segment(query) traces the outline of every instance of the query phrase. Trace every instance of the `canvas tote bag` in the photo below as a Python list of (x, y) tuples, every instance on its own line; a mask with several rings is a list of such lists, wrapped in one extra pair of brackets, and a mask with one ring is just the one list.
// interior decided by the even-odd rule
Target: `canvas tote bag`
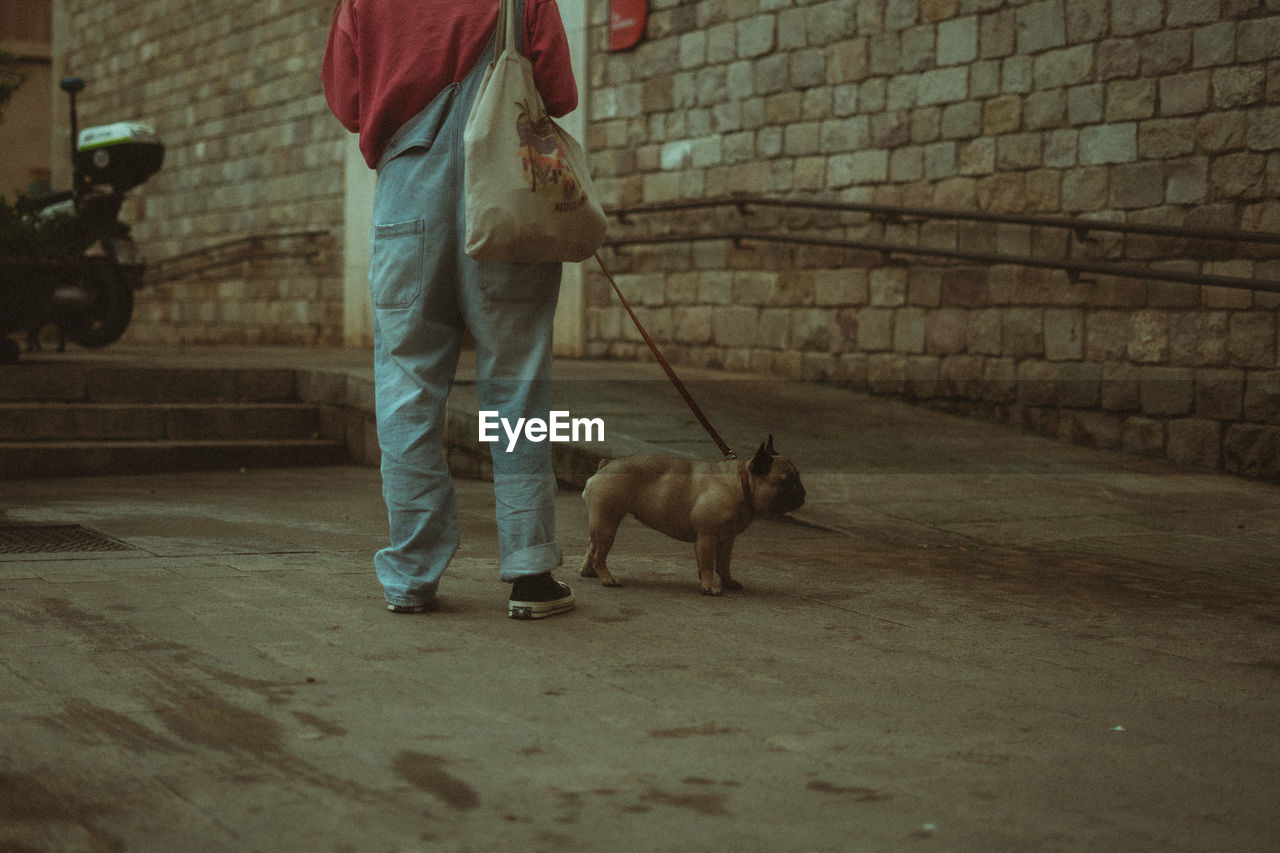
[(607, 219), (591, 185), (587, 162), (579, 144), (549, 117), (534, 81), (531, 62), (519, 52), (523, 2), (500, 0), (494, 59), (486, 71), (464, 131), (467, 255), (479, 259), (521, 262), (582, 261), (598, 250), (607, 229)]

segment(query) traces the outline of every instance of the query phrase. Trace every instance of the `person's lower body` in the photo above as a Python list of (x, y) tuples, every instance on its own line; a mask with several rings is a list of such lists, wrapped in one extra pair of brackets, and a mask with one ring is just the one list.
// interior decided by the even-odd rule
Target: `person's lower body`
[[(374, 564), (389, 607), (398, 612), (417, 612), (434, 598), (442, 576), (459, 543), (457, 503), (443, 445), (446, 399), (456, 371), (465, 330), (470, 330), (476, 344), (479, 407), (515, 425), (521, 418), (548, 418), (551, 401), (552, 326), (560, 281), (560, 264), (515, 264), (472, 260), (461, 248), (465, 214), (459, 201), (461, 145), (442, 148), (438, 137), (448, 137), (451, 119), (446, 119), (432, 146), (411, 148), (381, 166), (376, 194), (370, 280), (374, 308), (376, 412), (391, 543), (375, 555)], [(555, 484), (549, 444), (520, 439), (509, 449), (506, 440), (491, 445), (502, 580), (515, 584), (508, 613), (519, 619), (561, 613), (573, 606), (571, 590), (559, 596), (548, 574), (563, 561), (555, 536)]]

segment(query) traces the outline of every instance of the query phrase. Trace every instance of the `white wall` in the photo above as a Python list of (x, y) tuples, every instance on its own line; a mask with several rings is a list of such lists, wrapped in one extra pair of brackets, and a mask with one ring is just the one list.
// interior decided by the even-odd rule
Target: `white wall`
[(343, 252), (343, 343), (349, 347), (370, 346), (373, 339), (373, 321), (368, 279), (371, 246), (372, 216), (376, 173), (368, 167), (358, 146), (358, 136), (350, 133), (345, 149)]

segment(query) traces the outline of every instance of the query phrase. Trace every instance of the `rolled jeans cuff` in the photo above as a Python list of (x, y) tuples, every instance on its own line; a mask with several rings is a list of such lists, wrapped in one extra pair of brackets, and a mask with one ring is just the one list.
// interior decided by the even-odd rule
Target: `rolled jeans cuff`
[(502, 559), (500, 570), (500, 580), (511, 583), (518, 578), (546, 573), (555, 569), (563, 564), (563, 555), (557, 542), (552, 542), (527, 548), (508, 555)]

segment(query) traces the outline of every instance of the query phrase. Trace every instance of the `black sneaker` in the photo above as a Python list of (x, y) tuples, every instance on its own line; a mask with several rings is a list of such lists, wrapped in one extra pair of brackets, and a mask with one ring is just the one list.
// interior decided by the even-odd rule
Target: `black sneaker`
[(566, 612), (574, 608), (575, 602), (573, 592), (567, 584), (554, 580), (549, 572), (520, 578), (513, 583), (509, 604), (509, 617), (516, 619), (538, 619)]

